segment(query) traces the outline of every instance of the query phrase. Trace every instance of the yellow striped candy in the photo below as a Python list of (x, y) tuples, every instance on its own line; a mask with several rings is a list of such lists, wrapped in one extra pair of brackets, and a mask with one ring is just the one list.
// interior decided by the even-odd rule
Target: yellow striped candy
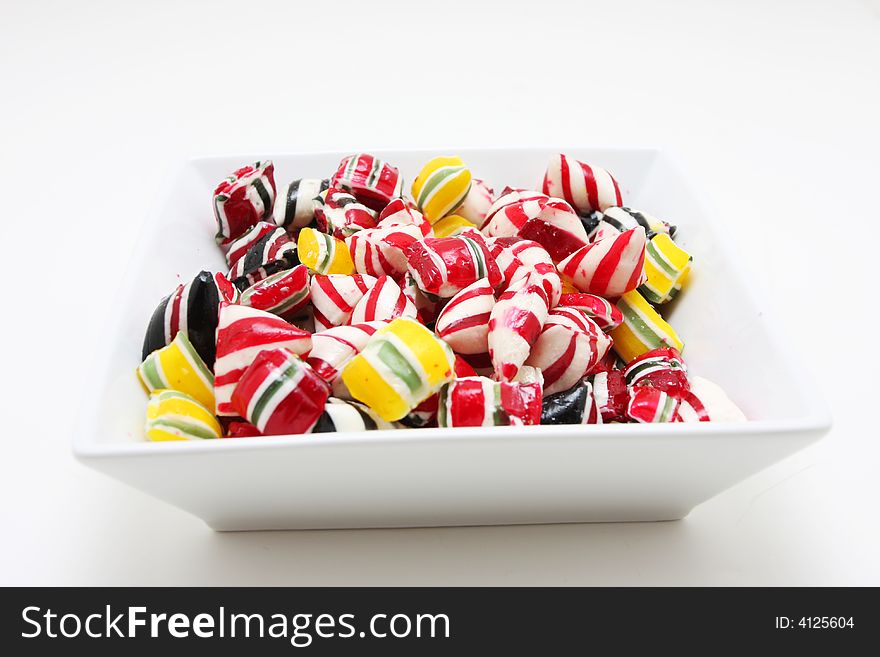
[(311, 228), (303, 228), (300, 232), (297, 243), (297, 254), (301, 263), (305, 265), (313, 272), (323, 275), (337, 274), (352, 275), (356, 271), (347, 246), (344, 241)]
[(183, 331), (179, 331), (173, 341), (168, 345), (151, 353), (137, 369), (138, 377), (148, 392), (161, 389), (173, 389), (189, 395), (208, 408), (214, 408), (215, 403), (214, 390), (214, 377)]
[(684, 345), (674, 330), (654, 309), (636, 289), (622, 296), (617, 304), (623, 315), (623, 322), (610, 332), (613, 342), (613, 347), (620, 357), (627, 363), (646, 352), (659, 347), (670, 346), (682, 351)]
[(156, 390), (151, 393), (146, 415), (145, 436), (152, 441), (169, 441), (192, 440), (220, 438), (223, 432), (221, 427), (212, 413), (192, 397), (175, 390)]
[(424, 166), (414, 181), (412, 187), (412, 194), (425, 217), (433, 224), (454, 210), (462, 203), (470, 188), (471, 180), (471, 173), (460, 158), (451, 156), (433, 158)]
[(470, 228), (477, 229), (477, 226), (465, 218), (458, 215), (448, 215), (433, 224), (434, 238), (443, 238), (456, 235), (466, 228)]
[(439, 390), (442, 385), (454, 378), (454, 354), (447, 345), (419, 322), (408, 318), (398, 318), (376, 332), (361, 353), (349, 362), (342, 373), (342, 379), (351, 394), (355, 399), (364, 403), (386, 421), (391, 422), (401, 419), (416, 406)]
[(648, 280), (638, 289), (648, 301), (655, 304), (660, 304), (668, 302), (676, 296), (690, 273), (692, 262), (692, 256), (682, 248), (675, 244), (667, 233), (658, 233), (647, 243), (645, 257), (645, 272)]

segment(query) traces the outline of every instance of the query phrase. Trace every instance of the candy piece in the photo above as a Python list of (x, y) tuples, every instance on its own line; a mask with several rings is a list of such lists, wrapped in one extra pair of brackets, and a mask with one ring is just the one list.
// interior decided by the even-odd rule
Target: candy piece
[(411, 207), (408, 201), (402, 198), (396, 198), (389, 203), (382, 211), (379, 215), (377, 227), (382, 228), (387, 228), (397, 226), (414, 226), (418, 228), (422, 237), (434, 236), (431, 224), (417, 208)]
[(240, 304), (272, 313), (289, 321), (293, 320), (308, 304), (310, 297), (310, 279), (308, 268), (304, 265), (297, 265), (292, 269), (276, 273), (250, 287), (241, 293)]
[(168, 441), (213, 439), (222, 437), (222, 428), (213, 415), (195, 399), (177, 390), (166, 390), (160, 389), (152, 392), (147, 406), (145, 430), (146, 438), (151, 441)]
[(530, 198), (520, 201), (506, 204), (495, 211), (482, 228), (483, 233), (489, 237), (511, 237), (518, 236), (524, 225), (530, 220), (537, 218), (550, 199), (541, 195), (536, 198)]
[(619, 325), (623, 320), (622, 313), (616, 306), (599, 296), (579, 292), (562, 294), (558, 306), (563, 307), (574, 308), (582, 312), (591, 319), (604, 331), (609, 331)]
[(372, 335), (387, 322), (371, 322), (334, 327), (312, 334), (312, 348), (308, 356), (307, 361), (317, 374), (329, 384), (334, 384), (338, 378), (341, 371), (350, 360), (364, 349)]
[[(440, 403), (440, 393), (435, 393), (419, 404), (403, 418), (399, 421), (402, 425), (413, 428), (422, 428), (432, 426), (437, 426), (437, 419)], [(473, 368), (460, 356), (456, 355), (453, 369), (455, 374), (455, 379), (460, 379), (466, 377), (478, 376)]]
[(341, 189), (331, 187), (316, 197), (314, 213), (318, 229), (322, 232), (343, 239), (363, 229), (376, 227), (376, 213), (360, 202), (351, 194)]
[(645, 281), (644, 266), (646, 240), (644, 229), (639, 227), (612, 238), (584, 246), (559, 263), (558, 268), (563, 278), (567, 278), (579, 291), (606, 297), (618, 297), (636, 288)]
[(313, 428), (312, 433), (338, 432), (351, 431), (386, 430), (396, 428), (393, 424), (384, 421), (364, 405), (331, 397), (327, 402), (323, 412)]
[(611, 341), (594, 322), (575, 309), (556, 308), (549, 313), (541, 334), (533, 345), (526, 364), (541, 369), (544, 380), (544, 392), (549, 395), (566, 390), (592, 371), (593, 367), (604, 357), (611, 345)]
[(214, 377), (183, 331), (177, 333), (171, 344), (150, 353), (137, 370), (138, 377), (148, 392), (165, 389), (172, 389), (186, 394), (208, 408), (214, 408)]
[(306, 355), (312, 348), (312, 338), (310, 334), (291, 325), (270, 313), (240, 305), (222, 304), (220, 310), (217, 337), (217, 359), (215, 365), (215, 375), (216, 415), (221, 416), (234, 416), (238, 414), (231, 402), (235, 388), (246, 370), (262, 350), (277, 348), (285, 348), (298, 355)]
[(257, 428), (247, 422), (238, 421), (234, 421), (229, 423), (225, 434), (222, 438), (238, 438), (261, 437), (262, 435)]
[(450, 298), (468, 286), (485, 277), (493, 288), (502, 281), (501, 273), (484, 240), (476, 231), (454, 237), (442, 238), (427, 238), (423, 241), (411, 244), (407, 249), (408, 270), (421, 290), (427, 294), (442, 298)]
[(274, 167), (271, 161), (259, 162), (246, 166), (237, 170), (218, 185), (214, 191), (213, 202), (215, 217), (218, 225), (217, 242), (221, 244), (228, 243), (244, 234), (250, 227), (262, 220), (268, 220), (271, 216), (276, 190), (274, 178)]
[(226, 256), (227, 264), (230, 268), (243, 257), (244, 257), (251, 247), (266, 235), (275, 231), (277, 227), (272, 223), (260, 221), (249, 229), (240, 237), (229, 244)]
[[(455, 216), (459, 216), (468, 221), (477, 227), (482, 226), (487, 214), (493, 203), (494, 190), (490, 187), (481, 179), (473, 178), (468, 192), (460, 206), (454, 210)], [(437, 235), (435, 227), (435, 236), (442, 237), (447, 235)]]
[(602, 418), (603, 423), (618, 421), (624, 419), (629, 398), (628, 388), (622, 371), (618, 370), (607, 370), (595, 373), (591, 378), (594, 396)]
[(550, 395), (545, 395), (543, 400), (541, 418), (541, 425), (578, 424), (602, 424), (602, 416), (590, 382), (586, 381), (580, 381), (569, 389)]
[(614, 348), (618, 355), (627, 363), (648, 351), (665, 346), (673, 347), (681, 353), (684, 345), (674, 330), (638, 292), (634, 290), (621, 297), (617, 304), (623, 315), (623, 323), (609, 333), (614, 341)]
[(538, 384), (524, 384), (508, 382), (497, 382), (485, 377), (475, 376), (459, 378), (444, 386), (440, 393), (438, 423), (442, 427), (459, 427), (529, 425), (540, 423), (542, 393)]
[(365, 403), (387, 421), (395, 421), (400, 419), (421, 402), (439, 390), (442, 385), (453, 378), (454, 355), (451, 349), (428, 329), (411, 318), (398, 318), (375, 333), (363, 351), (349, 362), (342, 373), (342, 379), (355, 399)]
[(629, 389), (629, 400), (626, 411), (627, 418), (642, 423), (658, 423), (673, 422), (677, 420), (677, 412), (679, 404), (678, 399), (659, 389), (645, 386), (637, 386)]
[(414, 181), (412, 187), (412, 194), (425, 217), (433, 224), (462, 204), (469, 191), (471, 183), (471, 173), (459, 157), (435, 157), (424, 166)]
[(496, 214), (508, 206), (514, 204), (526, 201), (542, 199), (547, 200), (549, 196), (536, 191), (512, 189), (508, 187), (504, 189), (502, 193), (493, 203), (489, 208), (483, 221), (479, 226), (483, 231), (490, 223)]
[(350, 191), (357, 199), (361, 203), (378, 213), (393, 199), (402, 195), (403, 181), (398, 169), (384, 161), (372, 155), (363, 153), (357, 153), (343, 159), (330, 182), (330, 187), (338, 187)]
[(645, 269), (647, 280), (638, 289), (649, 302), (656, 304), (666, 303), (676, 296), (690, 273), (692, 261), (692, 256), (673, 242), (669, 235), (662, 233), (656, 235), (646, 244)]
[(354, 266), (347, 245), (342, 240), (314, 229), (306, 227), (300, 231), (297, 243), (300, 261), (308, 267), (312, 272), (325, 275), (336, 274), (350, 275), (354, 273)]
[(215, 355), (215, 333), (217, 325), (219, 305), (222, 301), (235, 302), (239, 299), (239, 290), (222, 274), (202, 271), (188, 284), (178, 286), (174, 292), (162, 300), (152, 315), (145, 335), (142, 352), (142, 361), (154, 351), (170, 344), (179, 331), (184, 332), (209, 369), (213, 367)]
[(373, 321), (390, 320), (400, 317), (410, 317), (414, 319), (418, 316), (415, 305), (403, 292), (394, 280), (387, 276), (382, 276), (357, 303), (354, 308), (350, 319), (351, 323), (360, 323)]
[(540, 282), (547, 295), (551, 308), (558, 304), (562, 291), (562, 282), (555, 265), (549, 254), (541, 245), (534, 241), (517, 238), (497, 238), (487, 241), (491, 253), (502, 271), (503, 281), (501, 287), (502, 291), (514, 280), (531, 271)]
[(537, 217), (525, 223), (519, 233), (520, 237), (537, 242), (546, 250), (554, 262), (559, 262), (589, 243), (588, 236), (580, 219), (568, 203), (559, 199), (551, 198), (546, 203)]
[(378, 277), (387, 275), (400, 281), (405, 275), (408, 267), (406, 251), (411, 244), (423, 238), (421, 230), (417, 225), (394, 225), (360, 231), (350, 237), (346, 241), (355, 269), (359, 273)]
[(512, 380), (528, 357), (531, 347), (538, 338), (548, 314), (548, 299), (538, 279), (531, 274), (515, 281), (499, 297), (490, 314), (488, 342), (489, 350), (496, 378), (500, 380)]
[(329, 394), (329, 387), (308, 365), (288, 349), (278, 348), (260, 352), (243, 374), (232, 395), (232, 407), (238, 415), (245, 418), (265, 435), (301, 434), (310, 431), (324, 410), (324, 406)]
[(618, 183), (609, 172), (600, 167), (587, 164), (561, 154), (551, 157), (543, 182), (542, 190), (545, 194), (562, 198), (568, 202), (581, 214), (588, 214), (597, 210), (602, 211), (611, 206), (622, 206), (622, 198)]
[(471, 354), (463, 356), (464, 360), (472, 367), (477, 375), (492, 377), (494, 374), (494, 366), (490, 355), (487, 351), (486, 353), (476, 354)]
[(435, 331), (455, 352), (463, 354), (476, 354), (488, 352), (488, 339), (490, 314), (495, 302), (493, 288), (487, 279), (483, 278), (466, 287), (452, 298), (437, 317)]
[(348, 323), (355, 306), (367, 292), (378, 280), (373, 276), (357, 274), (349, 276), (340, 274), (313, 276), (310, 287), (312, 304), (314, 311), (315, 329), (319, 331)]
[(678, 351), (669, 347), (662, 347), (647, 352), (639, 356), (628, 363), (624, 370), (624, 375), (628, 386), (647, 385), (660, 389), (675, 396), (679, 397), (690, 388), (687, 376), (687, 369)]
[(645, 229), (647, 238), (652, 239), (656, 234), (665, 233), (674, 236), (676, 227), (653, 217), (626, 207), (609, 207), (603, 213), (596, 215), (595, 224), (590, 232), (591, 241), (598, 241), (607, 237), (612, 237), (641, 225)]
[(700, 376), (693, 376), (690, 380), (690, 391), (682, 394), (679, 410), (680, 420), (684, 422), (700, 421), (725, 422), (737, 422), (746, 421), (746, 417), (743, 413), (730, 399), (723, 389), (711, 381)]
[(277, 272), (289, 269), (300, 263), (297, 252), (296, 244), (289, 237), (284, 229), (276, 227), (271, 233), (267, 233), (262, 236), (249, 248), (247, 252), (232, 265), (228, 277), (239, 289), (243, 290)]
[(433, 227), (433, 236), (439, 238), (454, 236), (459, 234), (466, 229), (476, 229), (476, 225), (470, 221), (461, 216), (452, 214), (440, 219)]
[(329, 188), (329, 179), (318, 179), (304, 178), (292, 181), (287, 187), (286, 193), (277, 195), (273, 210), (274, 223), (278, 226), (285, 228), (289, 234), (293, 235), (297, 229), (310, 225), (315, 218), (316, 197)]

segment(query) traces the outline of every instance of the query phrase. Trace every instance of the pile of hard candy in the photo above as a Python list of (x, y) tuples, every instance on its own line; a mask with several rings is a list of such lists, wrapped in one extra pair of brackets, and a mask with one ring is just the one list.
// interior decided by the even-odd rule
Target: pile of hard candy
[(299, 179), (278, 190), (272, 162), (259, 162), (236, 171), (216, 187), (213, 199), (218, 244), (227, 257), (228, 273), (202, 272), (162, 300), (149, 321), (138, 376), (150, 394), (145, 435), (154, 441), (420, 427), (678, 422), (743, 419), (743, 415), (716, 384), (687, 374), (682, 341), (657, 310), (679, 293), (691, 270), (692, 256), (674, 242), (675, 226), (624, 206), (619, 185), (608, 171), (559, 154), (551, 159), (539, 191), (507, 187), (498, 195), (457, 157), (437, 157), (423, 166), (407, 196), (397, 167), (363, 152), (344, 158), (330, 179)]

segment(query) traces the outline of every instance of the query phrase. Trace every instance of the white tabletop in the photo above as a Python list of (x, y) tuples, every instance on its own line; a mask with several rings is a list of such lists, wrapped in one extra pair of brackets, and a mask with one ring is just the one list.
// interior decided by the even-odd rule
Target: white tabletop
[[(880, 179), (880, 2), (872, 0), (826, 3), (652, 3), (498, 2), (479, 7), (449, 0), (420, 9), (410, 2), (334, 2), (331, 15), (319, 3), (261, 2), (5, 3), (0, 11), (0, 174), (5, 183), (1, 212), (6, 296), (0, 331), (4, 446), (0, 463), (0, 584), (290, 584), (570, 584), (603, 585), (880, 584), (880, 489), (877, 414), (877, 186)], [(672, 147), (730, 227), (730, 238), (774, 295), (789, 334), (823, 387), (836, 421), (827, 439), (705, 503), (680, 523), (215, 534), (198, 520), (77, 464), (70, 455), (70, 425), (84, 391), (80, 381), (100, 343), (117, 275), (137, 245), (138, 229), (157, 186), (182, 157), (202, 153), (239, 152), (253, 154), (308, 150), (549, 144), (654, 145)]]

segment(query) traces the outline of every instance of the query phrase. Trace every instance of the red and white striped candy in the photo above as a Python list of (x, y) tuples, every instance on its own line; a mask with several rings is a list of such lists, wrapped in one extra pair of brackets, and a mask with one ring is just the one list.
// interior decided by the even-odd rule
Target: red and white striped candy
[(637, 227), (612, 238), (586, 245), (558, 264), (558, 268), (563, 278), (568, 280), (580, 291), (605, 297), (616, 298), (636, 288), (646, 280), (644, 267), (646, 240), (645, 228)]
[(390, 320), (400, 317), (417, 318), (417, 311), (415, 305), (404, 293), (395, 281), (387, 276), (382, 276), (357, 303), (354, 308), (349, 321), (354, 324), (382, 320)]
[(578, 212), (585, 215), (595, 211), (603, 211), (610, 206), (621, 206), (623, 202), (618, 183), (609, 172), (599, 166), (592, 166), (561, 154), (551, 157), (543, 181), (542, 190), (545, 194), (562, 198), (572, 205)]
[(308, 268), (304, 265), (298, 265), (292, 269), (279, 272), (255, 284), (241, 293), (240, 304), (248, 306), (274, 314), (288, 321), (292, 321), (308, 304), (310, 297), (310, 278)]
[(517, 238), (494, 238), (487, 241), (491, 254), (495, 257), (503, 276), (502, 291), (515, 279), (529, 272), (533, 273), (539, 278), (548, 298), (551, 308), (557, 304), (562, 293), (562, 282), (555, 265), (547, 252), (541, 245), (534, 241)]
[(350, 191), (359, 201), (375, 211), (381, 211), (391, 200), (402, 195), (403, 180), (398, 169), (384, 161), (372, 155), (363, 153), (357, 153), (343, 159), (330, 182), (331, 187), (339, 187)]
[(518, 236), (524, 225), (530, 220), (539, 216), (546, 204), (551, 199), (541, 195), (534, 198), (530, 198), (516, 202), (506, 204), (493, 213), (491, 217), (483, 227), (482, 232), (488, 237), (509, 237)]
[(678, 416), (679, 400), (660, 389), (646, 386), (636, 386), (629, 389), (629, 400), (626, 411), (627, 418), (642, 423), (662, 423), (679, 421)]
[(540, 335), (534, 345), (525, 364), (541, 369), (544, 379), (544, 393), (548, 395), (567, 390), (588, 374), (595, 365), (605, 354), (610, 347), (611, 341), (595, 324), (578, 311), (567, 309), (557, 309), (550, 312)]
[(542, 394), (539, 385), (495, 381), (485, 377), (476, 376), (458, 378), (446, 385), (440, 394), (440, 427), (461, 427), (540, 424)]
[(708, 410), (702, 400), (690, 390), (686, 390), (677, 394), (680, 404), (677, 415), (676, 421), (683, 422), (706, 422), (711, 420)]
[(232, 395), (232, 404), (235, 414), (245, 418), (264, 435), (300, 434), (308, 432), (315, 424), (322, 413), (330, 391), (328, 386), (312, 369), (308, 364), (286, 349), (278, 348), (260, 352), (242, 376)]
[(619, 421), (625, 418), (626, 409), (629, 399), (629, 395), (624, 376), (621, 370), (606, 370), (595, 373), (591, 378), (593, 393), (602, 416), (603, 422)]
[(502, 282), (501, 273), (487, 246), (484, 238), (477, 231), (471, 230), (453, 237), (441, 238), (427, 238), (423, 241), (412, 243), (407, 250), (408, 270), (421, 290), (427, 294), (442, 298), (450, 298), (471, 284), (485, 277), (493, 287)]
[(408, 265), (406, 251), (411, 244), (423, 238), (421, 230), (417, 225), (396, 225), (363, 230), (346, 239), (351, 257), (357, 272), (377, 277), (387, 275), (399, 280), (406, 274)]
[(433, 229), (431, 224), (418, 209), (415, 205), (402, 198), (396, 198), (389, 203), (382, 211), (379, 215), (377, 227), (382, 228), (387, 228), (397, 226), (414, 226), (418, 228), (423, 238), (433, 236)]
[(343, 239), (362, 230), (376, 227), (376, 213), (361, 203), (351, 194), (343, 190), (331, 187), (319, 195), (315, 200), (315, 218), (320, 231), (338, 238)]
[(549, 199), (547, 195), (540, 192), (506, 187), (501, 194), (492, 204), (487, 211), (482, 223), (477, 224), (480, 229), (484, 230), (492, 220), (497, 213), (507, 206), (517, 203), (525, 201), (541, 199)]
[(251, 247), (265, 235), (275, 230), (278, 227), (271, 223), (260, 221), (249, 229), (242, 236), (228, 244), (228, 250), (226, 254), (226, 259), (227, 265), (231, 268), (238, 260), (244, 256)]
[(324, 330), (331, 327), (338, 326), (348, 323), (355, 306), (367, 292), (378, 280), (373, 276), (357, 274), (350, 276), (342, 274), (333, 274), (329, 275), (316, 275), (312, 277), (310, 288), (316, 331)]
[(493, 288), (485, 277), (466, 287), (452, 298), (437, 317), (435, 331), (455, 352), (462, 354), (478, 354), (488, 352), (488, 339), (490, 314), (495, 302)]
[(273, 231), (265, 233), (253, 243), (243, 256), (239, 257), (233, 264), (227, 277), (240, 289), (253, 285), (279, 270), (287, 269), (299, 263), (296, 251), (296, 243), (292, 241), (283, 228), (275, 227)]
[(531, 347), (540, 334), (548, 315), (548, 302), (546, 294), (539, 281), (530, 274), (513, 282), (498, 299), (490, 314), (488, 342), (489, 350), (496, 378), (500, 380), (513, 380), (528, 357)]
[(276, 190), (274, 175), (274, 164), (270, 161), (262, 161), (240, 168), (221, 182), (214, 191), (213, 202), (218, 229), (216, 239), (222, 248), (245, 233), (248, 229), (259, 221), (271, 219)]
[(361, 352), (377, 329), (383, 327), (387, 322), (378, 321), (330, 328), (312, 335), (312, 348), (306, 360), (320, 377), (330, 384), (335, 383), (345, 365), (355, 356)]
[(619, 309), (604, 298), (595, 295), (584, 293), (569, 293), (561, 295), (559, 302), (559, 307), (575, 308), (597, 323), (603, 331), (609, 331), (621, 324), (623, 320), (623, 315)]
[(216, 346), (216, 359), (214, 364), (216, 411), (217, 416), (234, 416), (238, 414), (231, 404), (232, 394), (242, 375), (260, 352), (266, 349), (285, 348), (299, 355), (306, 355), (312, 349), (312, 338), (310, 334), (289, 324), (273, 314), (245, 306), (224, 303), (220, 306)]
[(578, 216), (567, 202), (556, 198), (550, 198), (545, 203), (537, 217), (526, 222), (518, 232), (521, 237), (537, 242), (547, 251), (554, 263), (562, 260), (590, 242), (583, 224)]
[(473, 177), (469, 191), (461, 205), (451, 213), (463, 217), (480, 228), (483, 224), (486, 216), (493, 203), (494, 190), (486, 184), (483, 180), (474, 178)]

